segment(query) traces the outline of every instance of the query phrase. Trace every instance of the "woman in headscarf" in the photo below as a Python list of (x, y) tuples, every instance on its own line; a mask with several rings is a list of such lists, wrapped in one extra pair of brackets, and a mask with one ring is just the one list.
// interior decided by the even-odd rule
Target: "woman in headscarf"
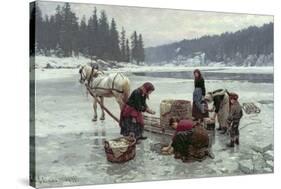
[(181, 159), (185, 161), (189, 159), (195, 158), (198, 160), (203, 159), (208, 153), (209, 139), (207, 131), (197, 124), (191, 120), (179, 120), (171, 117), (169, 126), (176, 130), (175, 131), (171, 143), (166, 147), (162, 148), (162, 152), (169, 152), (173, 151), (176, 159)]
[(146, 140), (144, 139), (148, 138), (143, 136), (143, 129), (144, 125), (143, 114), (141, 113), (146, 112), (151, 114), (155, 114), (155, 112), (148, 107), (146, 103), (146, 99), (149, 99), (149, 95), (154, 91), (154, 87), (152, 83), (148, 82), (146, 82), (140, 87), (134, 90), (130, 96), (126, 104), (122, 110), (121, 113), (120, 120), (121, 134), (124, 136), (129, 136), (132, 132), (137, 140)]
[(216, 130), (222, 130), (221, 134), (225, 134), (227, 132), (228, 124), (227, 120), (229, 113), (230, 108), (229, 103), (229, 97), (228, 93), (226, 89), (219, 89), (212, 92), (207, 93), (206, 97), (205, 95), (205, 100), (209, 102), (213, 102), (213, 108), (215, 113), (214, 114), (212, 118), (214, 120), (215, 120), (217, 116), (217, 120), (218, 118), (219, 128)]
[(209, 117), (209, 114), (207, 110), (208, 109), (207, 104), (204, 100), (204, 97), (206, 92), (204, 79), (199, 69), (195, 69), (193, 73), (194, 75), (194, 86), (193, 99), (192, 112), (192, 116), (195, 120), (202, 121), (204, 117)]

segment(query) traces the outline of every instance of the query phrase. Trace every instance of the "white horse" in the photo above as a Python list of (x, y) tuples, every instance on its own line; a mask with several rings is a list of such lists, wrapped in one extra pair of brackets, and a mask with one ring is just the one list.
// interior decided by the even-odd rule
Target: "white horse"
[[(86, 66), (82, 66), (79, 70), (80, 78), (80, 83), (82, 84), (86, 83), (96, 97), (99, 98), (102, 105), (101, 107), (102, 113), (100, 120), (104, 120), (105, 119), (105, 115), (104, 111), (102, 107), (104, 104), (104, 97), (115, 97), (116, 100), (119, 105), (120, 109), (120, 111), (126, 102), (130, 94), (130, 82), (128, 78), (121, 73), (114, 73), (107, 75), (105, 74), (101, 71), (96, 69), (96, 68), (85, 65)], [(97, 121), (97, 101), (94, 97), (93, 110), (94, 108), (94, 114), (93, 121)]]

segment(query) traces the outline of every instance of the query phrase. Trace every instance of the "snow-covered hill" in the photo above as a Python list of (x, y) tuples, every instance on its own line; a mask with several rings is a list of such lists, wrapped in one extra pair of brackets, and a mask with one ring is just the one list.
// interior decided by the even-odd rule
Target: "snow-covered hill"
[(109, 70), (115, 68), (119, 68), (124, 66), (124, 63), (118, 63), (114, 61), (107, 62), (100, 59), (94, 60), (90, 60), (92, 59), (83, 56), (75, 57), (67, 57), (61, 58), (54, 56), (49, 56), (37, 55), (35, 58), (35, 68), (40, 69), (63, 69), (61, 68), (68, 69), (78, 68), (82, 65), (91, 64), (97, 64), (104, 70)]
[[(212, 64), (212, 66), (191, 66), (183, 64), (177, 65), (172, 63), (163, 65), (146, 65), (144, 64), (139, 66), (131, 63), (113, 63), (115, 62), (108, 63), (99, 59), (98, 61), (91, 61), (99, 65), (101, 69), (107, 73), (116, 72), (122, 72), (130, 75), (131, 73), (140, 72), (146, 73), (151, 72), (188, 72), (192, 71), (197, 68), (200, 68), (203, 72), (230, 73), (252, 73), (273, 74), (273, 66), (259, 67), (255, 67), (253, 66), (249, 67), (241, 66), (243, 67), (231, 66), (225, 66), (221, 64)], [(90, 58), (80, 57), (79, 58), (75, 57), (61, 58), (56, 57), (36, 56), (35, 60), (36, 74), (36, 80), (49, 79), (56, 79), (70, 77), (79, 77), (78, 70), (79, 66), (92, 63), (91, 62)]]
[(237, 53), (234, 58), (228, 58), (227, 57), (225, 61), (217, 62), (213, 62), (207, 59), (206, 58), (205, 53), (199, 52), (198, 52), (192, 56), (188, 56), (178, 55), (174, 58), (168, 62), (164, 61), (159, 63), (149, 63), (152, 65), (158, 64), (159, 65), (171, 64), (179, 66), (181, 65), (184, 66), (200, 66), (219, 67), (223, 67), (227, 66), (229, 67), (233, 66), (244, 67), (249, 67), (253, 66), (257, 67), (262, 66), (273, 66), (274, 64), (274, 58), (273, 53), (266, 55), (263, 54), (259, 55), (253, 54), (255, 55), (249, 55), (244, 60), (241, 56), (241, 54)]

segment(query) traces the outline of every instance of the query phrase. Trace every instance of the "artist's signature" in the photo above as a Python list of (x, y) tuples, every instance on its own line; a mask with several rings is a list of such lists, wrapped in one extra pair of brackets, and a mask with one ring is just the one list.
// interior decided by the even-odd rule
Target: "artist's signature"
[(36, 183), (43, 184), (51, 184), (64, 182), (73, 183), (78, 183), (79, 180), (78, 177), (74, 176), (65, 176), (54, 178), (41, 176), (37, 176), (35, 180), (32, 180), (36, 182)]

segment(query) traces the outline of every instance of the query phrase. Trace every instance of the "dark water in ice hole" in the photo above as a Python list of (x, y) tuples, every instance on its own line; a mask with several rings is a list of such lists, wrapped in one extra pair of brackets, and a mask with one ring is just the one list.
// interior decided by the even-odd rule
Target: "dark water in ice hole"
[[(212, 70), (212, 72), (204, 71), (203, 72), (203, 73), (205, 80), (225, 80), (242, 81), (246, 81), (254, 83), (273, 83), (273, 74), (269, 73), (228, 73), (216, 72)], [(193, 71), (186, 71), (170, 72), (166, 71), (168, 72), (134, 72), (133, 74), (137, 76), (144, 76), (153, 77), (168, 78), (189, 79), (194, 79), (193, 75)]]

